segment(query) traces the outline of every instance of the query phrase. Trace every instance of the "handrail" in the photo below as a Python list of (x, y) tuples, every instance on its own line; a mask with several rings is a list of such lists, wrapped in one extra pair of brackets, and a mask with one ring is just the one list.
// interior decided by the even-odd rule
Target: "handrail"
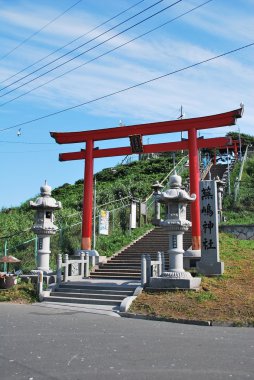
[(244, 156), (242, 160), (239, 172), (239, 176), (237, 181), (235, 182), (234, 193), (234, 201), (236, 202), (239, 192), (240, 186), (240, 182), (242, 177), (244, 166), (246, 162), (247, 158), (249, 145), (247, 145), (246, 148)]
[(200, 178), (201, 180), (205, 180), (203, 179), (205, 178), (207, 174), (210, 170), (213, 164), (212, 160), (210, 160), (210, 161), (205, 168), (201, 173)]
[[(162, 184), (167, 180), (170, 175), (172, 175), (175, 170), (177, 170), (178, 166), (183, 165), (183, 160), (185, 164), (186, 163), (188, 159), (188, 156), (187, 155), (183, 157), (175, 166), (164, 178), (160, 183)], [(153, 196), (153, 192), (145, 199), (145, 203)], [(167, 186), (165, 185), (163, 189)]]

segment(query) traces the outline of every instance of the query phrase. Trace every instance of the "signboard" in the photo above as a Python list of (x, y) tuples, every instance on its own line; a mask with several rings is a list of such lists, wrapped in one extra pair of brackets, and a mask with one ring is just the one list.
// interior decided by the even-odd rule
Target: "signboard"
[(222, 274), (224, 269), (223, 263), (220, 262), (219, 251), (219, 243), (218, 220), (217, 188), (217, 183), (213, 180), (209, 180), (205, 181), (200, 181), (200, 191), (201, 233), (201, 260), (198, 264), (199, 269), (204, 269), (203, 273), (209, 275), (213, 275)]
[(219, 256), (218, 226), (218, 221), (217, 198), (217, 192), (216, 185), (215, 181), (210, 180), (208, 181), (201, 181), (200, 189), (201, 203), (201, 247), (203, 255), (215, 256)]
[(109, 211), (103, 210), (100, 211), (99, 220), (99, 234), (102, 235), (108, 235), (109, 233)]
[(131, 205), (130, 223), (130, 228), (134, 229), (135, 227), (136, 229), (136, 211), (137, 207), (136, 206), (136, 202), (132, 202)]

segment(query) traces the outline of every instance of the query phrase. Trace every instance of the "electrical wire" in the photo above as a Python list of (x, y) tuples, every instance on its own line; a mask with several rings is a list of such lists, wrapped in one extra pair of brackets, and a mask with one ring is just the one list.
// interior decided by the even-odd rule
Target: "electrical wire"
[(0, 143), (16, 144), (22, 144), (37, 145), (53, 145), (53, 143), (49, 143), (35, 142), (31, 142), (15, 141), (10, 141), (0, 140)]
[(93, 28), (87, 32), (72, 40), (66, 44), (55, 50), (49, 54), (42, 58), (27, 66), (18, 72), (12, 75), (4, 80), (0, 82), (0, 84), (4, 83), (14, 77), (28, 69), (32, 67), (38, 63), (41, 62), (51, 56), (68, 46), (82, 38), (89, 34), (98, 29), (102, 26), (106, 24), (135, 7), (141, 3), (145, 1), (146, 0), (141, 0), (123, 11), (108, 19), (97, 26)]
[(70, 10), (84, 0), (79, 0), (60, 14), (47, 23), (42, 27), (38, 30), (30, 35), (30, 36), (26, 38), (7, 53), (1, 57), (0, 56), (0, 61), (7, 57), (16, 50), (23, 45), (28, 41), (38, 34), (43, 30), (53, 23), (58, 19), (68, 12)]
[(48, 114), (23, 122), (1, 129), (0, 128), (0, 132), (1, 132), (15, 128), (45, 119), (80, 107), (108, 98), (121, 93), (126, 92), (132, 89), (140, 87), (146, 84), (154, 82), (161, 79), (187, 70), (201, 65), (223, 57), (234, 53), (250, 47), (254, 45), (254, 42), (223, 53), (209, 58), (195, 63), (173, 71), (133, 85), (117, 91), (112, 92), (79, 104)]
[[(8, 88), (26, 78), (39, 71), (63, 58), (77, 50), (104, 35), (121, 25), (127, 22), (157, 5), (165, 0), (159, 0), (148, 7), (132, 16), (103, 32), (80, 45), (66, 53), (56, 58), (50, 62), (38, 68), (30, 73), (3, 87), (0, 90), (1, 91)], [(105, 43), (128, 30), (130, 29), (128, 27), (127, 29), (104, 41), (85, 51), (58, 65), (36, 77), (22, 84), (7, 92), (0, 96), (0, 98), (26, 85), (56, 69), (66, 64), (83, 55), (89, 51)], [(175, 3), (181, 2), (183, 0), (179, 0)], [(164, 9), (165, 10), (171, 6), (169, 6)]]
[(61, 74), (25, 92), (5, 102), (0, 104), (0, 108), (1, 107), (18, 99), (54, 81), (80, 68), (96, 60), (105, 56), (134, 41), (151, 33), (156, 30), (157, 30), (174, 21), (184, 16), (205, 5), (209, 3), (214, 0), (209, 0), (189, 10), (158, 26), (149, 30), (146, 32), (126, 42), (121, 44), (114, 48), (109, 50), (108, 51), (97, 56)]

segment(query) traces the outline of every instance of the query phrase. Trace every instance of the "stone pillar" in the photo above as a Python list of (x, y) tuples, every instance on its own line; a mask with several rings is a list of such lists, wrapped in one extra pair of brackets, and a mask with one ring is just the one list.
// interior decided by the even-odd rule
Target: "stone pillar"
[(224, 270), (224, 263), (220, 262), (219, 251), (219, 235), (218, 231), (217, 190), (216, 181), (211, 181), (201, 181), (200, 185), (201, 211), (201, 260), (197, 264), (197, 270), (201, 273), (208, 276), (215, 276), (223, 274)]

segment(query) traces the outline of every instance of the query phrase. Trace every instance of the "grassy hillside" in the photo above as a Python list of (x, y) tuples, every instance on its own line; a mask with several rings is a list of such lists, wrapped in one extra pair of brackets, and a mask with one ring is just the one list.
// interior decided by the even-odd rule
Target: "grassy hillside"
[[(143, 226), (130, 234), (128, 229), (129, 217), (129, 207), (130, 197), (143, 201), (151, 192), (151, 185), (157, 180), (161, 181), (173, 167), (172, 154), (166, 154), (156, 158), (132, 162), (127, 165), (119, 165), (113, 168), (105, 169), (96, 174), (96, 200), (99, 211), (101, 205), (110, 202), (116, 202), (102, 207), (103, 208), (112, 211), (110, 215), (110, 236), (97, 236), (96, 247), (100, 254), (109, 256), (146, 231), (150, 226)], [(73, 185), (66, 183), (52, 191), (52, 196), (63, 203), (63, 209), (55, 213), (56, 217), (56, 223), (62, 232), (57, 234), (51, 239), (52, 261), (50, 267), (54, 267), (57, 253), (72, 253), (80, 247), (81, 235), (81, 216), (83, 192), (83, 180), (77, 180)], [(20, 207), (0, 210), (0, 255), (4, 255), (4, 248), (8, 249), (8, 253), (22, 260), (22, 269), (28, 270), (35, 267), (35, 236), (31, 229), (35, 213), (29, 208), (29, 201), (25, 201)], [(253, 223), (254, 201), (254, 158), (250, 158), (246, 165), (241, 183), (239, 200), (235, 203), (233, 195), (224, 197), (224, 206), (227, 223)], [(235, 180), (239, 172), (239, 165), (237, 164), (231, 176), (231, 187), (233, 190)], [(178, 154), (175, 161), (178, 162), (183, 155)], [(184, 179), (188, 173), (185, 167)], [(96, 220), (98, 225), (98, 216)]]
[[(96, 247), (101, 255), (110, 255), (144, 232), (149, 226), (133, 231), (130, 237), (128, 227), (128, 205), (130, 197), (143, 201), (151, 192), (151, 185), (157, 180), (161, 181), (169, 172), (173, 166), (172, 154), (166, 154), (157, 158), (132, 162), (127, 165), (119, 165), (113, 168), (105, 169), (96, 174), (96, 200), (99, 210), (99, 206), (109, 202), (117, 201), (115, 204), (105, 206), (107, 210), (118, 209), (114, 213), (114, 222), (111, 218), (111, 232), (110, 236), (98, 236)], [(80, 248), (81, 234), (81, 216), (83, 192), (83, 180), (77, 180), (73, 185), (66, 183), (52, 191), (52, 196), (63, 204), (63, 209), (55, 213), (56, 219), (56, 223), (62, 230), (62, 234), (58, 233), (51, 239), (52, 261), (52, 266), (54, 266), (56, 255), (61, 252), (64, 253), (73, 253), (76, 249)], [(0, 213), (0, 251), (2, 256), (5, 244), (9, 254), (13, 255), (22, 260), (22, 269), (27, 269), (34, 268), (35, 259), (34, 255), (36, 242), (33, 240), (35, 236), (31, 230), (34, 218), (34, 212), (29, 208), (29, 199), (19, 207), (6, 209), (2, 209)], [(180, 160), (184, 155), (178, 154), (176, 158), (176, 162)]]
[(226, 234), (220, 234), (220, 247), (221, 259), (225, 264), (225, 272), (222, 276), (216, 277), (202, 277), (201, 289), (197, 292), (193, 291), (186, 292), (180, 291), (173, 292), (169, 291), (163, 291), (158, 293), (148, 292), (143, 292), (134, 302), (131, 307), (131, 312), (154, 317), (180, 319), (209, 321), (216, 322), (227, 322), (237, 326), (248, 325), (254, 326), (254, 297), (253, 293), (254, 279), (254, 264), (253, 259), (254, 245), (254, 241), (245, 241), (236, 239)]
[(241, 163), (237, 162), (231, 174), (231, 195), (228, 195), (226, 190), (226, 195), (223, 200), (224, 215), (226, 216), (226, 224), (254, 224), (254, 217), (253, 219), (254, 212), (254, 155), (251, 153), (245, 164), (242, 177), (240, 184), (238, 197), (235, 201), (234, 196), (234, 191), (235, 185), (238, 179)]

